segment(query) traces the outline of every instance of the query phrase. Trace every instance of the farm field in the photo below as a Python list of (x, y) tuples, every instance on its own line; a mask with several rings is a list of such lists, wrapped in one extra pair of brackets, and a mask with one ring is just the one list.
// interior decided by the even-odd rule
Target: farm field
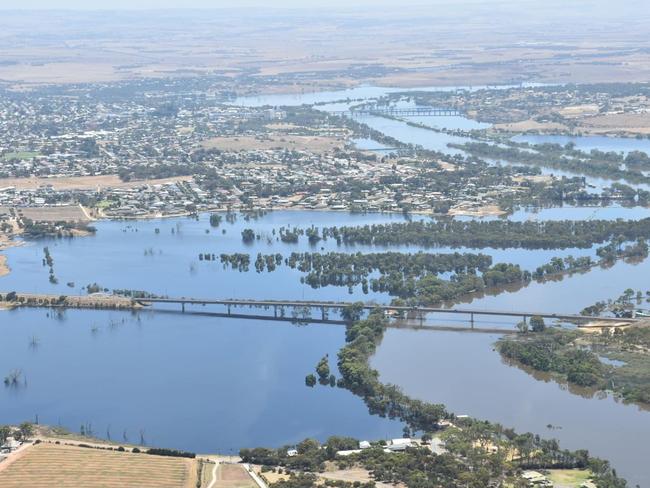
[[(217, 488), (256, 488), (257, 486), (249, 474), (248, 474), (243, 466), (239, 464), (221, 464), (217, 470), (216, 482), (214, 486)], [(211, 467), (207, 465), (206, 469), (211, 469)]]
[(18, 211), (19, 215), (36, 222), (57, 222), (61, 221), (74, 222), (86, 222), (89, 220), (86, 214), (79, 205), (68, 205), (70, 206), (50, 207), (29, 207), (19, 208)]
[(48, 186), (55, 190), (63, 191), (66, 190), (92, 190), (100, 188), (134, 188), (146, 185), (160, 185), (192, 180), (191, 176), (180, 176), (168, 178), (141, 180), (137, 180), (126, 182), (122, 181), (117, 175), (99, 175), (97, 176), (43, 177), (9, 178), (0, 178), (0, 188), (9, 187), (14, 187), (19, 190), (30, 189), (36, 189), (42, 186)]
[(227, 137), (217, 137), (204, 141), (203, 146), (208, 149), (217, 149), (231, 151), (258, 150), (264, 150), (280, 148), (288, 150), (292, 150), (303, 151), (307, 150), (319, 153), (333, 150), (336, 148), (340, 148), (344, 145), (344, 141), (329, 137), (313, 136), (279, 135), (281, 136), (270, 136), (263, 138), (259, 138), (251, 136)]
[(0, 467), (0, 487), (5, 488), (41, 487), (74, 488), (123, 488), (127, 487), (140, 488), (194, 488), (196, 484), (195, 460), (140, 454), (136, 454), (42, 443), (27, 449), (20, 457), (6, 466)]

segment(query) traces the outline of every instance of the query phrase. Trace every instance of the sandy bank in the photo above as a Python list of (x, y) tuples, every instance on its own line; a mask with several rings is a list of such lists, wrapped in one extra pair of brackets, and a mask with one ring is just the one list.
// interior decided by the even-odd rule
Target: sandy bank
[(7, 263), (7, 257), (3, 255), (0, 255), (0, 277), (8, 275), (10, 273), (10, 269)]

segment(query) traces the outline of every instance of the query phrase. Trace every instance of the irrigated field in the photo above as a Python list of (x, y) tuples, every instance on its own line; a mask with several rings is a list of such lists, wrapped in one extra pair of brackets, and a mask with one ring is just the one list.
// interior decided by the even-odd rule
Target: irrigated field
[(148, 488), (194, 488), (196, 484), (195, 460), (127, 453), (49, 444), (39, 444), (27, 450), (24, 455), (0, 471), (0, 487), (5, 488), (49, 488), (53, 487), (62, 488)]

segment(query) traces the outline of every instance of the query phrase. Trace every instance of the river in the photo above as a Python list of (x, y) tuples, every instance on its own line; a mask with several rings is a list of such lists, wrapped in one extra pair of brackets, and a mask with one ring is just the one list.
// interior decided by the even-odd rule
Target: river
[[(309, 390), (303, 380), (325, 353), (333, 358), (345, 339), (341, 326), (319, 325), (303, 326), (175, 313), (129, 313), (70, 310), (60, 317), (43, 310), (0, 311), (4, 347), (0, 359), (0, 375), (21, 368), (26, 382), (17, 388), (0, 388), (0, 417), (3, 422), (17, 422), (39, 415), (39, 421), (75, 429), (90, 422), (96, 435), (138, 442), (141, 430), (148, 444), (192, 450), (228, 452), (246, 446), (293, 444), (308, 435), (322, 439), (335, 434), (371, 439), (400, 436), (401, 424), (368, 415), (362, 402), (344, 390), (320, 386)], [(310, 247), (305, 238), (295, 245), (278, 242), (271, 230), (284, 226), (358, 225), (404, 221), (404, 215), (288, 211), (271, 213), (257, 220), (238, 220), (211, 229), (207, 216), (130, 222), (98, 221), (96, 236), (72, 239), (49, 239), (6, 250), (12, 273), (0, 279), (0, 289), (62, 294), (82, 293), (82, 287), (97, 281), (102, 287), (139, 289), (174, 296), (387, 301), (386, 295), (330, 287), (315, 290), (300, 283), (300, 272), (282, 267), (273, 273), (226, 271), (219, 262), (199, 261), (199, 253), (288, 253), (298, 251), (380, 252), (387, 248), (362, 246), (340, 247), (331, 239)], [(545, 382), (502, 362), (492, 345), (499, 336), (445, 332), (389, 330), (373, 361), (383, 381), (398, 383), (412, 396), (446, 404), (457, 414), (465, 413), (561, 440), (565, 448), (583, 448), (612, 461), (617, 470), (634, 484), (650, 488), (647, 439), (650, 435), (650, 413), (608, 398), (584, 398), (553, 382)], [(574, 314), (596, 301), (617, 296), (627, 287), (648, 290), (649, 261), (638, 264), (620, 262), (609, 269), (598, 269), (545, 284), (532, 283), (528, 287), (496, 296), (474, 297), (470, 305), (477, 309), (550, 309)], [(650, 216), (650, 210), (642, 207), (570, 207), (517, 210), (510, 219), (552, 219), (641, 218)], [(498, 262), (514, 262), (531, 270), (555, 256), (593, 255), (594, 250), (535, 251), (461, 248), (453, 250), (488, 253)], [(445, 147), (447, 135), (376, 117), (371, 123), (397, 138), (432, 148)], [(380, 96), (383, 91), (319, 94), (315, 101), (325, 102), (362, 96)], [(58, 284), (49, 283), (47, 267), (42, 265), (44, 245), (50, 248)], [(241, 230), (252, 227), (262, 238), (248, 246), (241, 244)], [(286, 95), (259, 99), (256, 104), (288, 105)], [(294, 104), (309, 103), (311, 95), (294, 96)], [(411, 253), (421, 249), (413, 245), (390, 248)], [(447, 252), (453, 249), (439, 248), (430, 252)]]
[[(305, 326), (191, 315), (69, 310), (62, 318), (49, 316), (47, 310), (0, 312), (3, 340), (0, 373), (22, 369), (28, 384), (22, 388), (0, 388), (0, 417), (12, 423), (39, 415), (40, 421), (76, 429), (88, 421), (99, 435), (120, 439), (125, 429), (130, 440), (137, 441), (142, 428), (148, 443), (198, 451), (237, 449), (242, 446), (291, 444), (306, 436), (352, 435), (364, 438), (383, 438), (401, 434), (400, 424), (369, 416), (362, 402), (343, 390), (319, 386), (312, 390), (304, 386), (304, 378), (326, 352), (333, 358), (344, 341), (341, 326), (315, 325)], [(248, 221), (241, 217), (211, 229), (208, 217), (128, 222), (99, 221), (96, 236), (72, 239), (48, 239), (6, 251), (13, 273), (0, 279), (0, 288), (60, 294), (82, 293), (82, 287), (95, 282), (106, 288), (134, 288), (175, 296), (388, 301), (388, 296), (332, 287), (315, 290), (299, 283), (300, 272), (282, 267), (272, 273), (225, 271), (220, 263), (198, 260), (198, 253), (288, 253), (301, 250), (381, 251), (387, 248), (338, 246), (332, 239), (311, 247), (304, 236), (298, 244), (286, 244), (272, 239), (272, 229), (282, 226), (357, 225), (405, 221), (400, 214), (353, 214), (332, 212), (283, 211)], [(390, 330), (373, 361), (384, 380), (398, 383), (410, 394), (449, 405), (455, 413), (467, 413), (525, 430), (560, 438), (567, 447), (588, 447), (596, 454), (613, 460), (619, 471), (634, 480), (642, 480), (635, 458), (615, 440), (625, 438), (621, 432), (650, 428), (650, 414), (610, 400), (586, 400), (503, 364), (491, 346), (497, 336)], [(620, 294), (626, 286), (646, 290), (649, 263), (635, 265), (624, 263), (546, 284), (533, 283), (521, 290), (472, 300), (475, 309), (548, 309), (572, 314), (593, 302)], [(489, 253), (497, 260), (517, 262), (529, 270), (555, 256), (594, 254), (589, 250), (540, 251), (518, 250), (460, 250)], [(589, 212), (615, 218), (613, 209), (579, 208), (519, 210), (515, 218), (586, 218)], [(50, 249), (59, 283), (51, 284), (42, 262), (44, 245)], [(248, 248), (241, 243), (241, 230), (251, 227), (263, 237)], [(553, 403), (553, 411), (541, 405), (539, 411), (522, 403), (540, 398)], [(590, 432), (599, 432), (612, 443), (591, 442)], [(632, 216), (648, 215), (644, 209), (620, 209)], [(482, 390), (466, 379), (472, 370)], [(456, 364), (466, 357), (472, 357), (460, 372)], [(614, 421), (603, 425), (603, 408)], [(419, 251), (419, 247), (397, 247), (402, 251)], [(546, 430), (548, 424), (563, 426), (560, 430)], [(452, 324), (461, 319), (445, 318), (443, 323)], [(453, 250), (439, 247), (431, 252)], [(496, 381), (501, 389), (490, 390)]]

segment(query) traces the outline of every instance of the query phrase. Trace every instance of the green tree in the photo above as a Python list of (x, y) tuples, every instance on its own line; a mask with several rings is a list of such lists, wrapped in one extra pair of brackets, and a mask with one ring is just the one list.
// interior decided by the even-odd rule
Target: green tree
[(243, 242), (248, 243), (252, 243), (255, 239), (255, 234), (253, 230), (251, 229), (244, 229), (241, 233)]
[(19, 429), (23, 439), (29, 439), (34, 433), (34, 428), (32, 423), (28, 422), (24, 422), (20, 424)]
[(8, 426), (4, 425), (0, 426), (0, 446), (4, 444), (7, 440), (7, 439), (11, 434), (11, 430)]
[(314, 374), (310, 374), (306, 376), (305, 381), (306, 386), (313, 387), (316, 385), (317, 380), (315, 375)]
[(356, 322), (360, 320), (363, 312), (364, 306), (363, 302), (356, 302), (351, 304), (344, 308), (341, 312), (341, 316), (346, 320), (352, 322)]
[(544, 319), (540, 316), (533, 316), (530, 320), (530, 325), (533, 331), (536, 332), (542, 332), (545, 330), (546, 326)]
[(326, 354), (319, 362), (316, 368), (316, 372), (318, 376), (319, 382), (324, 385), (329, 383), (330, 371), (329, 362), (329, 358)]

